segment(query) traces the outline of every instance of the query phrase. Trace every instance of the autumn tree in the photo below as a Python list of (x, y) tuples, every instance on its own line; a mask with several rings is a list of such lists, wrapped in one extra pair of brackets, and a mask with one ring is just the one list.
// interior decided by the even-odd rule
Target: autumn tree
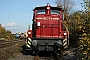
[(85, 5), (83, 6), (85, 10), (90, 12), (90, 0), (82, 0), (85, 2), (83, 4)]
[(74, 5), (74, 1), (72, 0), (56, 0), (57, 7), (63, 8), (65, 12), (69, 13), (73, 7)]
[(90, 60), (90, 20), (89, 22), (90, 18), (90, 0), (82, 0), (85, 2), (83, 3), (82, 4), (84, 9), (86, 9), (81, 13), (83, 13), (83, 17), (82, 17), (84, 21), (84, 24), (80, 27), (82, 31), (81, 35), (80, 33), (79, 36), (79, 42), (78, 40), (79, 44), (79, 50), (81, 51), (80, 54), (82, 56), (82, 60)]
[(64, 9), (65, 21), (66, 26), (68, 26), (70, 33), (71, 37), (70, 41), (71, 40), (73, 41), (71, 42), (73, 46), (73, 43), (76, 43), (76, 45), (78, 48), (78, 55), (80, 60), (90, 60), (90, 20), (89, 22), (90, 18), (90, 0), (82, 0), (85, 2), (83, 3), (82, 3), (84, 10), (80, 11), (77, 11), (73, 13), (70, 13), (71, 8), (72, 10), (73, 4), (72, 0), (56, 0), (57, 5), (58, 7), (62, 7)]
[(8, 39), (8, 37), (12, 39), (14, 39), (14, 35), (12, 35), (12, 32), (8, 30), (5, 29), (2, 25), (1, 23), (0, 25), (0, 38), (3, 38)]
[(0, 23), (0, 33), (5, 32), (5, 30)]
[[(72, 30), (68, 28), (72, 27), (70, 25), (70, 20), (69, 16), (71, 13), (72, 9), (74, 6), (74, 1), (72, 0), (55, 0), (55, 1), (57, 5), (57, 7), (61, 8), (65, 11), (63, 12), (64, 16), (64, 21), (63, 21), (66, 27), (67, 27), (69, 32), (71, 33), (71, 31), (69, 30)], [(70, 38), (71, 38), (71, 34), (70, 34)], [(71, 41), (72, 39), (69, 40)]]

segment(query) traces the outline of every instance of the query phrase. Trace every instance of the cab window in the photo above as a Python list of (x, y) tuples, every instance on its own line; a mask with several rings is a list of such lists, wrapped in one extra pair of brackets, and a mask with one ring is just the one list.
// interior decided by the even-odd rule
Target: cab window
[(60, 14), (60, 11), (58, 10), (51, 10), (51, 14)]
[(45, 10), (37, 10), (36, 14), (45, 14)]

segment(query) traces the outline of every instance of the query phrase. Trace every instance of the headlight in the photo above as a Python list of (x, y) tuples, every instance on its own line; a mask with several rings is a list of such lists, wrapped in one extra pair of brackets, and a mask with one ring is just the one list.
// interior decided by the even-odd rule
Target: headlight
[(67, 35), (67, 33), (64, 33), (64, 35)]
[(50, 9), (50, 7), (47, 7), (47, 9)]
[(60, 40), (59, 40), (56, 42), (60, 45), (62, 45), (62, 41)]
[(31, 32), (28, 32), (28, 34), (31, 34)]
[(37, 44), (37, 40), (33, 40), (32, 43), (33, 46), (36, 46)]

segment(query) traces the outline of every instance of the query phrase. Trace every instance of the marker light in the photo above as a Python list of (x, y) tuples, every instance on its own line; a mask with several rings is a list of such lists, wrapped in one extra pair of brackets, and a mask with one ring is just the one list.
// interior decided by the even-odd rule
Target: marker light
[(67, 35), (65, 32), (64, 35)]
[(31, 34), (31, 32), (28, 32), (28, 34)]
[(50, 7), (47, 7), (47, 9), (50, 9)]

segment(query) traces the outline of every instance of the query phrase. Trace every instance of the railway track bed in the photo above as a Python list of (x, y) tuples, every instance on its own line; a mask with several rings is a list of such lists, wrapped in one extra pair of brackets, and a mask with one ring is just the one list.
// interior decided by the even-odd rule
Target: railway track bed
[[(61, 55), (58, 55), (56, 56), (54, 55), (54, 56), (52, 54), (49, 54), (45, 52), (43, 53), (41, 52), (41, 54), (39, 54), (38, 56), (35, 56), (35, 55), (30, 55), (30, 54), (27, 55), (23, 55), (23, 53), (19, 51), (19, 53), (17, 53), (15, 52), (15, 50), (18, 50), (16, 49), (17, 48), (17, 46), (16, 47), (14, 46), (14, 49), (12, 49), (12, 47), (11, 48), (12, 50), (11, 49), (10, 56), (11, 54), (15, 54), (16, 53), (17, 54), (17, 56), (15, 56), (14, 58), (8, 58), (8, 60), (77, 60), (77, 55), (76, 54), (75, 48), (69, 48), (68, 50), (63, 51), (63, 55), (62, 56)], [(7, 42), (7, 41), (6, 42), (4, 41), (4, 43), (0, 43), (1, 46), (0, 46), (0, 50), (1, 48), (10, 47), (11, 45), (16, 45), (16, 43), (18, 43), (20, 45), (19, 43), (23, 44), (21, 42), (22, 40), (20, 41), (15, 40), (15, 41), (11, 41), (11, 42), (10, 41)], [(3, 57), (4, 58), (0, 57), (1, 60), (5, 60), (4, 57), (9, 56), (9, 55), (7, 55), (8, 54), (8, 51), (10, 51), (10, 49), (8, 51), (5, 52), (1, 52), (1, 54), (5, 54), (5, 56)], [(19, 47), (19, 49), (23, 47)], [(22, 41), (25, 42), (25, 41)], [(6, 60), (7, 60), (7, 57)], [(20, 42), (18, 43), (18, 42)], [(12, 51), (14, 51), (12, 52)], [(4, 49), (5, 50), (5, 49)], [(6, 49), (7, 50), (7, 49)], [(3, 51), (3, 50), (2, 50)], [(29, 53), (29, 52), (28, 52)], [(3, 55), (2, 56), (3, 56)], [(1, 59), (2, 58), (2, 59)]]
[[(22, 54), (19, 56), (15, 58), (13, 58), (8, 60), (77, 60), (78, 59), (76, 54), (76, 48), (71, 48), (72, 49), (64, 50), (62, 55), (52, 55), (52, 54), (49, 54), (45, 52), (44, 53), (41, 52), (39, 55), (36, 56), (35, 55), (30, 55), (28, 54), (28, 55), (24, 55)], [(29, 53), (29, 52), (28, 53)]]
[(8, 58), (11, 58), (9, 59), (14, 58), (20, 55), (22, 50), (22, 47), (25, 43), (25, 41), (21, 40), (17, 41), (19, 40), (15, 40), (11, 41), (7, 41), (3, 43), (0, 43), (0, 60), (8, 60)]
[(21, 42), (21, 40), (14, 40), (10, 41), (4, 40), (0, 40), (0, 49), (3, 48), (11, 46), (19, 42)]

